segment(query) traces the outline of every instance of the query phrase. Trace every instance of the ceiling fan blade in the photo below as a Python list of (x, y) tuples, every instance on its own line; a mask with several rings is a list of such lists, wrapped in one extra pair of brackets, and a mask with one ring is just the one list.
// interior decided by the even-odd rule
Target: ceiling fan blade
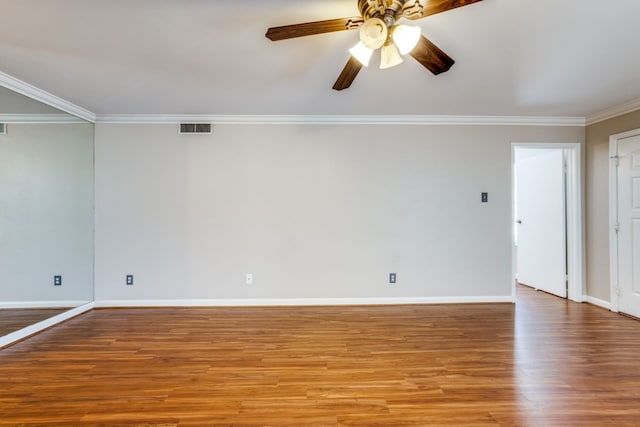
[(332, 89), (339, 91), (349, 88), (363, 66), (361, 63), (352, 56), (350, 56), (348, 61), (335, 83)]
[(418, 19), (448, 11), (449, 10), (469, 5), (483, 0), (425, 0), (423, 8), (423, 12), (421, 16), (419, 14), (411, 16), (407, 16), (408, 19)]
[(455, 61), (444, 52), (425, 37), (422, 36), (417, 45), (410, 53), (411, 56), (436, 75), (448, 71), (455, 62)]
[(267, 30), (266, 37), (273, 41), (276, 41), (288, 39), (325, 33), (357, 29), (365, 22), (361, 17), (351, 17), (349, 18), (343, 18), (283, 26), (270, 28)]

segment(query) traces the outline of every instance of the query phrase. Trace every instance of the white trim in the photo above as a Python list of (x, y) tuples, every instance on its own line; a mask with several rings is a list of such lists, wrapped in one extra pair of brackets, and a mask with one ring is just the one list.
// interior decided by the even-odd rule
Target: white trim
[(617, 290), (619, 286), (618, 253), (618, 237), (615, 231), (616, 225), (618, 221), (618, 201), (617, 164), (616, 159), (618, 152), (618, 142), (624, 139), (634, 137), (640, 135), (640, 129), (630, 131), (610, 136), (609, 143), (609, 154), (610, 158), (609, 173), (609, 241), (610, 263), (610, 294), (611, 300), (610, 307), (611, 311), (618, 312), (620, 305), (619, 296)]
[(617, 156), (617, 144), (618, 140), (616, 136), (611, 136), (609, 143), (609, 236), (610, 294), (610, 309), (615, 312), (619, 312), (619, 302), (617, 290), (618, 286), (618, 255), (617, 236), (615, 229), (617, 222), (617, 165), (615, 161), (615, 156)]
[(586, 125), (591, 125), (597, 123), (620, 116), (629, 113), (640, 110), (640, 97), (617, 106), (611, 107), (601, 111), (588, 116), (586, 119)]
[(582, 144), (578, 143), (512, 143), (512, 177), (511, 182), (512, 196), (511, 200), (512, 210), (511, 218), (512, 242), (512, 296), (516, 291), (517, 274), (515, 238), (513, 225), (516, 221), (514, 205), (515, 186), (514, 165), (516, 148), (539, 148), (562, 149), (567, 152), (567, 184), (566, 188), (567, 208), (567, 221), (566, 225), (567, 233), (568, 291), (568, 299), (578, 302), (583, 302), (585, 269), (584, 232), (583, 214), (584, 210), (582, 176)]
[(514, 299), (510, 296), (487, 296), (485, 297), (417, 297), (395, 298), (294, 298), (272, 299), (179, 299), (145, 300), (99, 300), (94, 302), (95, 306), (100, 308), (127, 307), (230, 307), (237, 306), (241, 307), (260, 306), (324, 306), (329, 305), (333, 306), (346, 305), (396, 305), (419, 304), (448, 304), (471, 303), (511, 303)]
[(86, 121), (78, 118), (77, 117), (64, 114), (0, 114), (0, 123), (24, 124), (37, 123), (86, 123)]
[(0, 71), (0, 85), (13, 91), (73, 115), (90, 122), (95, 122), (96, 118), (96, 114), (61, 98)]
[(98, 115), (95, 123), (116, 124), (174, 124), (194, 122), (203, 122), (215, 124), (236, 124), (249, 125), (272, 124), (315, 124), (319, 125), (330, 124), (355, 125), (458, 125), (524, 126), (563, 126), (584, 127), (586, 122), (583, 117), (549, 117), (527, 116), (431, 116), (409, 115), (298, 115), (138, 115), (117, 115)]
[(584, 212), (582, 177), (582, 144), (575, 143), (565, 146), (567, 155), (566, 190), (567, 210), (566, 214), (567, 246), (568, 282), (568, 298), (573, 301), (582, 302), (585, 288), (584, 280), (585, 274), (585, 264), (583, 212)]
[(584, 294), (583, 299), (584, 301), (590, 304), (610, 310), (611, 306), (609, 302), (593, 297)]
[(35, 308), (62, 308), (77, 307), (88, 303), (86, 300), (79, 301), (75, 300), (69, 300), (67, 301), (27, 301), (5, 302), (0, 302), (0, 309), (12, 309)]
[(53, 326), (71, 318), (91, 310), (95, 307), (94, 303), (89, 303), (84, 305), (67, 311), (58, 315), (19, 330), (1, 337), (0, 338), (0, 349), (7, 346)]

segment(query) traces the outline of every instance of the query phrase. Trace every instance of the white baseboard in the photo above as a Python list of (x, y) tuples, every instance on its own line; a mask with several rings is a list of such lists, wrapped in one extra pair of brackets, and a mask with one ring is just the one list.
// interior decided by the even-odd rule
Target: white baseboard
[(58, 315), (21, 329), (7, 335), (0, 337), (0, 349), (21, 340), (50, 327), (90, 310), (95, 307), (94, 303), (89, 303), (67, 311)]
[(611, 303), (597, 298), (586, 295), (583, 296), (583, 301), (606, 309), (609, 310), (611, 309)]
[(5, 302), (0, 302), (0, 309), (17, 309), (40, 308), (63, 308), (78, 307), (87, 304), (87, 300), (77, 301), (79, 300), (70, 300), (68, 301), (27, 301)]
[(418, 297), (396, 298), (312, 298), (290, 299), (173, 299), (151, 300), (95, 300), (95, 306), (100, 308), (119, 307), (207, 307), (260, 306), (311, 306), (334, 305), (395, 305), (418, 304), (448, 304), (471, 303), (511, 303), (514, 299), (510, 296), (489, 296), (485, 297)]

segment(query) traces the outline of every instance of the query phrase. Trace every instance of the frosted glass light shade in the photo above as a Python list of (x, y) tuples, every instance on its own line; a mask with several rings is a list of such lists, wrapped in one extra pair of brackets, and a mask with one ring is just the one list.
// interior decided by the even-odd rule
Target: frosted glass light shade
[(381, 58), (380, 69), (385, 69), (393, 67), (403, 62), (403, 60), (401, 56), (397, 46), (392, 42), (386, 44), (382, 47), (381, 54)]
[(417, 44), (421, 36), (421, 29), (415, 26), (401, 25), (397, 25), (393, 31), (392, 37), (394, 42), (397, 46), (399, 50), (400, 54), (405, 55), (412, 51)]
[(360, 42), (349, 50), (350, 54), (364, 66), (368, 66), (370, 59), (373, 54), (374, 50), (367, 47), (361, 42)]

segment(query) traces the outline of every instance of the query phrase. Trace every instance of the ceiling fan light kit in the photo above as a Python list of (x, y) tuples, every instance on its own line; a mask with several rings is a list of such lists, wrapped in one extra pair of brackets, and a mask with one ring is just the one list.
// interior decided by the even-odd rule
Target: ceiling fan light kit
[(388, 69), (403, 62), (402, 55), (410, 55), (435, 75), (448, 71), (455, 61), (444, 52), (423, 36), (420, 27), (396, 23), (401, 18), (415, 20), (478, 2), (483, 0), (357, 0), (360, 16), (274, 27), (267, 29), (266, 37), (274, 41), (338, 31), (360, 29), (360, 42), (348, 51), (351, 56), (332, 89), (341, 90), (349, 87), (363, 66), (367, 67), (375, 50), (381, 49), (381, 58), (380, 69)]
[(393, 27), (392, 38), (394, 43), (398, 48), (400, 54), (405, 55), (411, 52), (416, 46), (422, 35), (420, 28), (416, 26), (400, 25)]
[(380, 69), (384, 69), (391, 68), (403, 62), (403, 59), (401, 55), (401, 52), (396, 44), (392, 42), (388, 42), (381, 48), (381, 58)]
[(376, 18), (372, 18), (365, 21), (365, 22), (360, 28), (360, 41), (367, 47), (373, 50), (375, 50), (383, 46), (388, 37), (388, 28), (383, 20)]
[(348, 50), (351, 56), (358, 60), (360, 64), (364, 66), (368, 66), (371, 58), (375, 50), (367, 47), (363, 42), (359, 42), (355, 46)]

